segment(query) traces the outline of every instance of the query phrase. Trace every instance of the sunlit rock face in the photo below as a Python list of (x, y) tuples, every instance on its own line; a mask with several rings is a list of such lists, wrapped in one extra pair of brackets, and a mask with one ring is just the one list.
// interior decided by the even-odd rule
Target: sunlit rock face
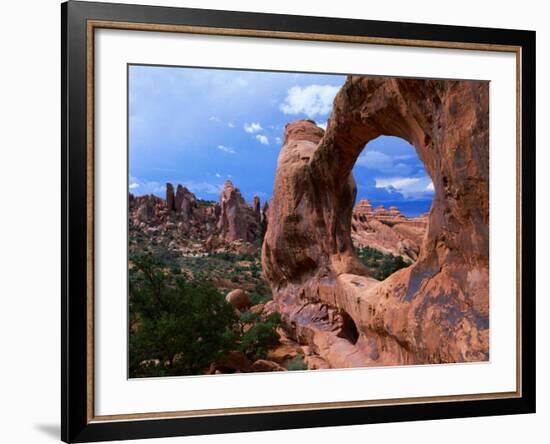
[[(279, 156), (273, 196), (269, 209), (270, 218), (262, 251), (264, 273), (272, 288), (277, 306), (299, 340), (310, 345), (333, 367), (339, 367), (481, 361), (489, 358), (488, 230), (489, 212), (489, 89), (488, 82), (403, 79), (350, 76), (335, 98), (333, 110), (325, 133), (311, 121), (303, 120), (287, 125), (284, 144)], [(436, 193), (415, 263), (380, 282), (373, 279), (355, 256), (352, 244), (352, 210), (357, 189), (350, 171), (366, 143), (381, 135), (397, 136), (413, 144), (432, 179)]]
[(222, 240), (226, 242), (233, 242), (239, 240), (252, 243), (259, 242), (261, 230), (260, 227), (260, 201), (257, 197), (252, 208), (246, 203), (239, 189), (235, 187), (231, 181), (226, 181), (222, 192), (220, 196), (220, 216), (218, 222), (218, 229)]

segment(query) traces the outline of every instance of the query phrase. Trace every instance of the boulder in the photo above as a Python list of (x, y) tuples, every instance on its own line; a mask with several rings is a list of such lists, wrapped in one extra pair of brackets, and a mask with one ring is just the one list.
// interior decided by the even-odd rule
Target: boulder
[(228, 293), (225, 299), (229, 303), (238, 310), (242, 310), (251, 307), (251, 302), (246, 292), (240, 289), (235, 289)]
[(211, 365), (208, 374), (233, 373), (241, 373), (250, 371), (251, 363), (242, 352), (232, 350), (228, 352), (221, 358)]
[(250, 368), (250, 372), (265, 372), (282, 371), (286, 371), (286, 369), (280, 365), (273, 361), (263, 359), (259, 359), (252, 364)]
[(175, 199), (174, 188), (172, 184), (167, 182), (166, 187), (166, 204), (169, 210), (175, 210)]

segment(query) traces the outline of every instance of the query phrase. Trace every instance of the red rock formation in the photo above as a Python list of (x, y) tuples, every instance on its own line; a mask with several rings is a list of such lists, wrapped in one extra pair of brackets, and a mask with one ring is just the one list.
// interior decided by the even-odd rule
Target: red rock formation
[(397, 207), (393, 206), (388, 210), (379, 207), (373, 212), (371, 203), (366, 199), (361, 199), (352, 211), (352, 228), (351, 235), (354, 246), (370, 247), (385, 253), (390, 253), (397, 256), (401, 256), (406, 260), (413, 262), (418, 258), (421, 243), (425, 234), (427, 226), (427, 220), (422, 218), (408, 219), (400, 213)]
[(353, 211), (353, 215), (356, 216), (364, 216), (366, 221), (367, 218), (371, 218), (373, 215), (373, 211), (371, 203), (368, 199), (361, 199), (356, 205)]
[[(336, 97), (326, 133), (310, 121), (299, 121), (286, 126), (284, 145), (279, 155), (274, 192), (270, 206), (270, 220), (262, 251), (263, 272), (271, 285), (277, 307), (287, 322), (295, 327), (296, 335), (317, 350), (319, 355), (334, 367), (477, 361), (487, 360), (489, 355), (488, 304), (488, 145), (489, 128), (488, 107), (488, 82), (402, 79), (350, 76)], [(427, 230), (417, 262), (380, 282), (370, 278), (354, 254), (350, 235), (352, 210), (356, 190), (351, 170), (364, 145), (380, 135), (391, 135), (403, 138), (414, 145), (434, 183), (435, 195)], [(333, 332), (333, 317), (344, 313), (358, 333), (355, 343), (343, 333), (343, 325)]]
[(184, 219), (186, 220), (192, 217), (192, 214), (197, 207), (196, 196), (185, 187), (178, 184), (176, 192), (175, 199), (174, 203), (175, 211), (181, 213)]
[(247, 205), (238, 188), (235, 188), (231, 181), (226, 181), (222, 192), (220, 196), (220, 215), (218, 223), (218, 227), (220, 238), (226, 242), (233, 242), (239, 240), (251, 243), (257, 242), (260, 238), (260, 227), (257, 215), (252, 208)]
[(247, 205), (238, 189), (228, 180), (220, 197), (220, 203), (212, 203), (198, 200), (194, 194), (182, 185), (178, 185), (175, 194), (173, 184), (166, 183), (166, 201), (154, 195), (139, 196), (129, 195), (129, 222), (132, 227), (146, 232), (148, 238), (158, 237), (159, 239), (168, 234), (173, 249), (189, 252), (186, 246), (194, 245), (193, 250), (197, 250), (197, 245), (202, 245), (206, 251), (229, 247), (241, 252), (253, 251), (259, 247), (267, 222), (267, 203), (262, 212), (259, 198), (255, 197), (253, 207)]
[(174, 188), (172, 184), (167, 182), (166, 187), (166, 204), (169, 210), (175, 210), (175, 199)]
[(130, 220), (139, 223), (144, 223), (154, 226), (160, 223), (158, 216), (165, 208), (164, 201), (156, 196), (153, 195), (137, 196), (130, 195), (129, 204)]
[(267, 230), (268, 222), (269, 205), (268, 204), (266, 200), (262, 209), (261, 214), (260, 220), (261, 236), (262, 242), (264, 237)]
[(154, 195), (134, 196), (130, 194), (129, 203), (129, 222), (131, 227), (146, 233), (148, 238), (152, 239), (156, 237), (161, 238), (170, 235), (172, 249), (179, 250), (184, 249), (187, 244), (206, 239), (216, 234), (216, 225), (220, 209), (216, 209), (217, 205), (199, 205), (195, 195), (179, 184), (175, 196), (172, 184), (167, 184), (166, 195), (166, 201)]
[(273, 361), (262, 359), (260, 359), (255, 361), (252, 365), (250, 369), (253, 372), (265, 372), (282, 371), (286, 371), (286, 368), (285, 368)]
[(254, 196), (253, 198), (252, 209), (258, 221), (259, 223), (261, 219), (261, 205), (259, 196)]

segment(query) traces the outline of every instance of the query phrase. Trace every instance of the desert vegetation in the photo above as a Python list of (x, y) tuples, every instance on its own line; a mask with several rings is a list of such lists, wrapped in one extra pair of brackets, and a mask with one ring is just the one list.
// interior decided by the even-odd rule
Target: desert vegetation
[(371, 247), (357, 247), (355, 250), (356, 254), (364, 265), (367, 267), (371, 275), (378, 280), (383, 280), (400, 269), (406, 267), (412, 263), (406, 261), (400, 256), (396, 256), (391, 253), (385, 254)]
[(129, 371), (131, 377), (174, 376), (208, 373), (210, 366), (229, 352), (239, 352), (252, 362), (267, 357), (268, 351), (279, 344), (279, 335), (276, 330), (282, 324), (278, 312), (263, 316), (248, 310), (238, 311), (226, 300), (224, 294), (217, 289), (211, 281), (199, 281), (187, 278), (178, 265), (168, 262), (166, 254), (161, 256), (150, 253), (140, 253), (131, 255), (129, 274), (129, 318), (130, 322), (129, 341)]
[[(232, 184), (227, 186), (220, 199), (221, 203), (198, 199), (186, 189), (178, 186), (178, 192), (168, 183), (166, 201), (153, 196), (130, 198), (129, 256), (129, 375), (136, 378), (259, 371), (288, 371), (324, 368), (328, 365), (287, 320), (283, 319), (277, 309), (270, 286), (266, 281), (262, 271), (261, 241), (267, 226), (267, 206), (259, 210), (259, 199), (251, 208)], [(396, 271), (413, 263), (407, 254), (404, 259), (399, 248), (387, 252), (359, 243), (354, 252), (373, 278), (383, 280)], [(369, 233), (369, 240), (378, 246), (373, 214), (363, 200), (354, 211), (355, 234)], [(390, 211), (374, 215), (384, 221), (406, 223), (406, 218), (394, 209)], [(344, 338), (350, 322), (347, 316), (334, 313), (339, 320), (333, 326)], [(390, 226), (384, 225), (382, 230), (391, 230)]]

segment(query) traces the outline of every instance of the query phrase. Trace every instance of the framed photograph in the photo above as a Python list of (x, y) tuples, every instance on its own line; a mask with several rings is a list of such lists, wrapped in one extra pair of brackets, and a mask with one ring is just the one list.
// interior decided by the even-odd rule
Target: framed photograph
[(62, 5), (62, 440), (81, 442), (526, 413), (535, 412), (535, 32), (527, 31), (68, 1)]

